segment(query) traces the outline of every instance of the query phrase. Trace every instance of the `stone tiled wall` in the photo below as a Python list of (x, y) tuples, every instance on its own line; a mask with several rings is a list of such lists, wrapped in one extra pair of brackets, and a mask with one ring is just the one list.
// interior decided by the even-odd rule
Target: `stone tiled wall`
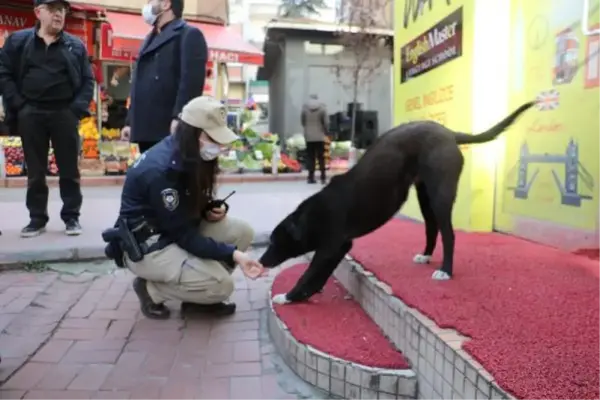
[(484, 368), (462, 349), (462, 344), (466, 338), (451, 330), (440, 329), (434, 322), (414, 309), (408, 307), (400, 300), (392, 295), (391, 288), (364, 269), (357, 263), (347, 257), (336, 270), (335, 276), (347, 289), (399, 350), (401, 350), (410, 363), (418, 378), (418, 397), (426, 399), (512, 399), (511, 396), (498, 387), (493, 378)]
[(322, 352), (309, 345), (302, 344), (295, 339), (286, 326), (277, 316), (271, 305), (269, 312), (269, 329), (271, 337), (281, 356), (290, 368), (296, 372), (302, 379), (324, 391), (328, 397), (355, 399), (417, 399), (417, 382), (415, 373), (410, 370), (395, 370), (369, 367), (338, 358)]

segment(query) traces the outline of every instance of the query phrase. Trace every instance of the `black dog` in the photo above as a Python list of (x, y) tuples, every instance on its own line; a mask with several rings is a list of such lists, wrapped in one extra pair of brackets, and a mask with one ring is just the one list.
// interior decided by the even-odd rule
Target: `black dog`
[(437, 123), (429, 121), (411, 122), (394, 128), (379, 137), (353, 168), (346, 173), (335, 177), (319, 192), (306, 199), (274, 229), (270, 237), (270, 245), (259, 261), (267, 268), (272, 268), (291, 258), (313, 251), (314, 255), (309, 267), (291, 291), (274, 299), (277, 303), (295, 302), (305, 300), (321, 290), (337, 266), (352, 246), (352, 240), (367, 234), (382, 226), (396, 214), (407, 198), (411, 185), (415, 184), (421, 211), (425, 221), (426, 245), (423, 253), (414, 257), (415, 263), (428, 263), (435, 248), (438, 231), (442, 232), (443, 262), (441, 268), (433, 273), (432, 279), (442, 280), (451, 279), (453, 266), (454, 234), (451, 217), (464, 160), (458, 145), (483, 143), (493, 140), (505, 130), (523, 113), (536, 104), (532, 102), (523, 105), (491, 129), (479, 135), (456, 133)]

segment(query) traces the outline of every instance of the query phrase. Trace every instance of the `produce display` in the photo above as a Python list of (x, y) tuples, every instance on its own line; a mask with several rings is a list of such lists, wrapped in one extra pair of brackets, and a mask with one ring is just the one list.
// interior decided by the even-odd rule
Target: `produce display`
[(127, 171), (132, 151), (129, 142), (117, 140), (112, 141), (99, 141), (99, 150), (100, 158), (104, 164), (105, 173), (108, 175), (116, 175), (123, 174)]
[(58, 168), (57, 166), (53, 148), (49, 148), (48, 163), (48, 175), (54, 176), (58, 174)]
[(97, 141), (101, 138), (98, 131), (96, 119), (93, 117), (87, 117), (80, 120), (79, 131), (80, 137), (85, 140), (95, 140)]
[[(251, 113), (246, 110), (246, 118), (242, 118), (244, 128), (239, 134), (240, 138), (232, 144), (229, 151), (219, 157), (219, 166), (223, 173), (261, 172), (269, 174), (273, 172), (272, 163), (274, 150), (278, 150), (277, 173), (294, 173), (301, 172), (303, 168), (303, 161), (306, 145), (302, 134), (294, 134), (285, 141), (285, 152), (281, 151), (279, 135), (271, 133), (259, 133), (252, 129), (253, 123), (248, 117)], [(124, 174), (140, 155), (137, 145), (121, 140), (121, 134), (119, 129), (102, 128), (99, 132), (96, 117), (92, 116), (80, 120), (79, 132), (81, 139), (81, 148), (80, 169), (83, 176), (90, 176)], [(2, 137), (0, 141), (4, 150), (4, 169), (6, 176), (22, 176), (26, 174), (26, 166), (20, 137)], [(328, 150), (326, 160), (328, 169), (347, 169), (350, 142), (328, 142)], [(53, 150), (50, 146), (48, 157), (48, 174), (56, 175), (58, 171)]]
[(5, 161), (4, 168), (6, 176), (20, 176), (24, 174), (24, 155), (21, 143), (21, 137), (1, 137), (0, 142), (4, 150), (4, 159)]
[(120, 139), (121, 135), (121, 134), (120, 130), (115, 128), (111, 129), (106, 128), (102, 128), (101, 137), (105, 140), (116, 140)]
[[(296, 160), (291, 158), (287, 155), (281, 152), (277, 167), (279, 173), (294, 172), (301, 172), (302, 168), (300, 162)], [(266, 173), (272, 173), (272, 161), (269, 159), (264, 161), (263, 172)]]

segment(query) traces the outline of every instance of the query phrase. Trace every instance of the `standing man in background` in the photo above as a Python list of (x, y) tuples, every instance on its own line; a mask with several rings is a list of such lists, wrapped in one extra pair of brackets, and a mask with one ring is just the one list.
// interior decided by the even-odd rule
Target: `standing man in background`
[(315, 164), (317, 159), (319, 162), (321, 183), (326, 184), (325, 145), (327, 130), (327, 112), (324, 104), (319, 102), (317, 94), (311, 94), (307, 103), (304, 104), (301, 114), (301, 122), (304, 129), (304, 134), (306, 145), (306, 149), (308, 176), (308, 183), (312, 184), (316, 183), (315, 178)]
[(65, 224), (67, 235), (78, 235), (82, 232), (79, 220), (82, 199), (78, 161), (80, 145), (78, 126), (81, 118), (89, 115), (88, 109), (93, 96), (94, 79), (85, 46), (80, 39), (64, 31), (65, 21), (70, 5), (66, 0), (34, 0), (34, 11), (37, 21), (35, 27), (14, 32), (8, 37), (0, 54), (0, 85), (6, 105), (6, 121), (12, 134), (21, 136), (27, 169), (28, 183), (26, 202), (30, 215), (30, 223), (21, 230), (21, 237), (32, 237), (43, 233), (49, 218), (47, 210), (49, 190), (46, 181), (49, 145), (52, 142), (59, 174), (60, 195), (63, 202), (61, 217)]
[(208, 52), (206, 41), (201, 31), (182, 20), (184, 0), (148, 0), (142, 11), (142, 16), (147, 24), (153, 27), (143, 43), (132, 75), (131, 102), (125, 126), (122, 131), (122, 137), (138, 144), (140, 152), (144, 152), (175, 130), (179, 115), (184, 105), (194, 98), (202, 96)]

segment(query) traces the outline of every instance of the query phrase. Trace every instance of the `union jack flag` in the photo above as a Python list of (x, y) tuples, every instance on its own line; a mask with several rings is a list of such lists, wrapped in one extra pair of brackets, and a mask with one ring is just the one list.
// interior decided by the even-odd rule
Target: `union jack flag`
[(541, 111), (553, 110), (559, 107), (560, 101), (560, 93), (555, 89), (550, 89), (552, 90), (544, 91), (540, 92), (536, 98), (537, 103), (536, 108)]

